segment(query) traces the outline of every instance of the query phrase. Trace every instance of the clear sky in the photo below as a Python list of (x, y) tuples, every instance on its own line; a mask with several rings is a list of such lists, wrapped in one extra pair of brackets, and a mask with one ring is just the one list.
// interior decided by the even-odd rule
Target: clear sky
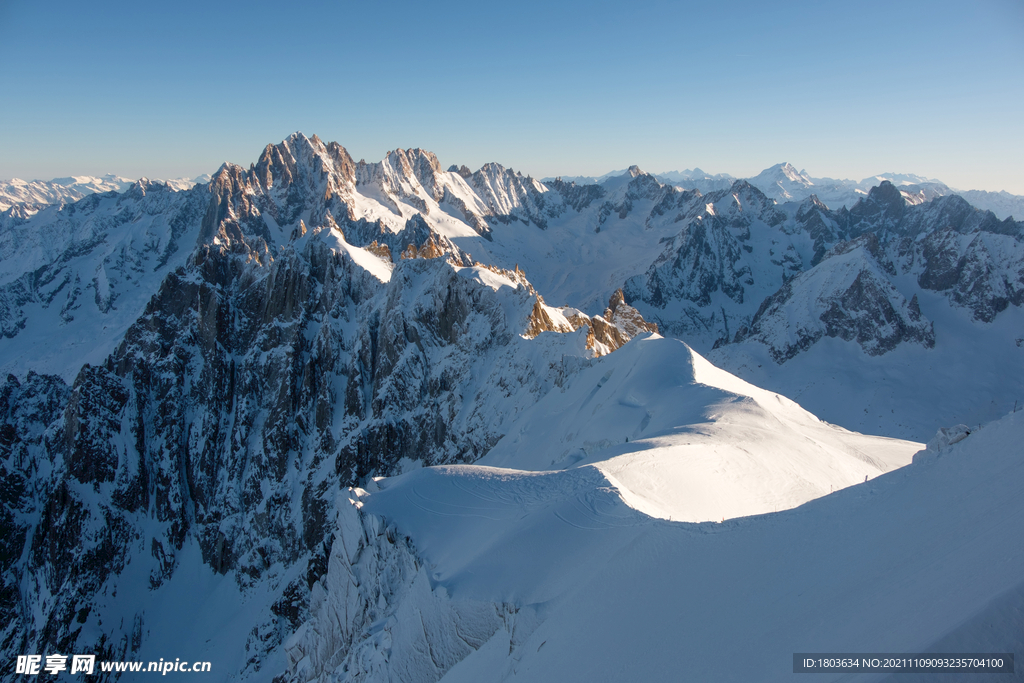
[(634, 163), (653, 173), (691, 167), (746, 177), (786, 160), (814, 175), (858, 179), (882, 172), (910, 172), (940, 179), (956, 188), (1024, 192), (1024, 0), (760, 1), (698, 2), (671, 1), (370, 2), (166, 0), (162, 2), (0, 0), (0, 178), (116, 174), (131, 177), (175, 177), (211, 173), (225, 160), (249, 166), (266, 145), (297, 131), (342, 143), (356, 159), (378, 160), (395, 147), (421, 147), (436, 152), (444, 166), (495, 161), (533, 175), (599, 175)]

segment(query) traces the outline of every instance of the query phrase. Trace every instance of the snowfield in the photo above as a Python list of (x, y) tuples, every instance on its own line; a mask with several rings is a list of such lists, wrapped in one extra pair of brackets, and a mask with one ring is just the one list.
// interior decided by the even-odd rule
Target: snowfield
[(681, 342), (652, 335), (636, 339), (611, 355), (602, 357), (559, 391), (551, 392), (529, 409), (479, 464), (530, 470), (551, 470), (592, 463), (614, 484), (628, 504), (654, 517), (691, 522), (714, 521), (786, 509), (909, 463), (920, 444), (853, 433), (821, 421), (790, 400), (755, 387), (715, 367)]
[[(1024, 433), (1024, 411), (989, 425), (941, 452), (925, 451), (917, 462), (783, 512), (701, 524), (682, 523), (651, 517), (625, 503), (623, 491), (596, 465), (555, 472), (526, 472), (479, 466), (428, 468), (383, 481), (382, 491), (361, 495), (362, 509), (396, 524), (413, 541), (436, 591), (456, 599), (512, 602), (534, 615), (537, 627), (516, 643), (504, 629), (446, 673), (443, 682), (526, 680), (536, 681), (791, 680), (794, 652), (1020, 652), (1024, 644), (1024, 465), (1018, 453)], [(821, 674), (816, 680), (853, 680), (846, 676)], [(854, 680), (880, 680), (883, 675), (861, 675)], [(895, 680), (926, 679), (905, 674)]]

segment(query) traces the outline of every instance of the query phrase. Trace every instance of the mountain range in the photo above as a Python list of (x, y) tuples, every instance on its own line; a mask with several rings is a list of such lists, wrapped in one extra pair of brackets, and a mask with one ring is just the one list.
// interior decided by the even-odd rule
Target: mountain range
[[(395, 149), (379, 162), (355, 162), (342, 146), (297, 133), (266, 148), (248, 168), (226, 163), (207, 181), (184, 187), (142, 179), (127, 188), (0, 214), (0, 536), (4, 653), (94, 652), (103, 660), (140, 660), (182, 656), (211, 661), (224, 680), (311, 681), (666, 678), (678, 665), (679, 642), (695, 677), (776, 680), (792, 672), (762, 667), (769, 653), (827, 650), (836, 643), (871, 652), (880, 626), (894, 652), (975, 646), (981, 624), (1000, 626), (983, 644), (1011, 651), (1020, 644), (1021, 491), (1016, 400), (1024, 399), (1024, 224), (975, 207), (959, 194), (925, 192), (922, 178), (882, 179), (847, 207), (795, 192), (823, 185), (785, 165), (767, 171), (786, 201), (753, 182), (687, 172), (715, 189), (667, 183), (635, 166), (592, 183), (534, 179), (497, 164), (443, 168), (430, 151)], [(714, 661), (737, 653), (727, 632), (748, 644), (731, 673), (714, 676)], [(948, 562), (950, 543), (971, 548)]]
[[(798, 170), (787, 161), (773, 166), (745, 180), (779, 203), (806, 200), (812, 195), (832, 209), (851, 208), (861, 199), (866, 197), (871, 188), (887, 181), (898, 187), (908, 202), (919, 203), (943, 196), (957, 194), (977, 208), (991, 211), (1000, 219), (1016, 216), (1024, 216), (1024, 197), (1003, 191), (993, 192), (978, 190), (956, 190), (937, 180), (913, 174), (893, 173), (882, 173), (858, 181), (811, 177), (806, 170)], [(696, 168), (679, 171), (671, 171), (652, 174), (661, 182), (684, 190), (695, 189), (704, 194), (729, 189), (738, 178), (725, 173), (711, 174)], [(626, 171), (613, 171), (602, 176), (594, 177), (582, 176), (562, 177), (561, 180), (578, 184), (600, 184), (611, 178), (623, 175)], [(544, 178), (547, 183), (557, 178)]]
[[(17, 205), (22, 213), (30, 213), (45, 205), (76, 201), (90, 194), (112, 192), (123, 192), (132, 186), (135, 181), (112, 174), (108, 174), (101, 177), (83, 176), (73, 176), (53, 179), (48, 181), (39, 180), (27, 181), (17, 178), (6, 180), (0, 180), (0, 212)], [(207, 173), (192, 179), (180, 178), (160, 181), (177, 190), (187, 189), (196, 184), (209, 183), (210, 177)]]
[[(887, 172), (875, 175), (859, 181), (812, 177), (788, 163), (779, 163), (746, 180), (779, 203), (804, 200), (813, 195), (833, 209), (849, 208), (865, 197), (870, 189), (887, 180), (901, 189), (908, 201), (915, 203), (956, 193), (977, 208), (991, 211), (1000, 219), (1015, 216), (1024, 216), (1024, 197), (1003, 191), (963, 190), (954, 189), (940, 181), (913, 174)], [(76, 201), (89, 194), (114, 191), (123, 192), (134, 183), (131, 179), (109, 174), (101, 177), (83, 176), (27, 181), (16, 178), (0, 182), (0, 212), (20, 203), (28, 209), (42, 205)], [(703, 193), (728, 189), (738, 178), (726, 173), (710, 174), (698, 168), (652, 174), (661, 182), (684, 189), (697, 189)], [(625, 174), (627, 170), (617, 170), (598, 176), (563, 176), (558, 179), (580, 185), (600, 184)], [(178, 191), (209, 182), (209, 173), (192, 178), (179, 178), (162, 181)], [(549, 183), (557, 179), (550, 177), (541, 182)]]

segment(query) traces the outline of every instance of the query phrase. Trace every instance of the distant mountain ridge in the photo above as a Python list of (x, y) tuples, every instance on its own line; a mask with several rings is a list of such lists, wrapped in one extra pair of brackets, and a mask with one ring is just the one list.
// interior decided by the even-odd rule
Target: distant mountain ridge
[[(993, 192), (978, 190), (956, 190), (937, 180), (913, 174), (899, 173), (882, 173), (858, 181), (839, 179), (811, 177), (805, 170), (798, 170), (791, 163), (783, 162), (766, 169), (757, 175), (744, 179), (778, 202), (801, 201), (813, 195), (832, 209), (850, 208), (872, 188), (884, 181), (888, 181), (899, 187), (909, 201), (916, 203), (956, 193), (978, 208), (992, 211), (1000, 220), (1012, 216), (1024, 217), (1024, 196), (1011, 194), (1005, 191)], [(660, 181), (686, 189), (697, 189), (704, 194), (727, 189), (739, 178), (726, 173), (710, 174), (696, 168), (652, 174)], [(614, 171), (601, 176), (561, 176), (562, 181), (580, 184), (601, 184), (610, 179), (623, 175), (626, 171)], [(556, 178), (545, 178), (545, 183)]]
[[(4, 211), (17, 204), (25, 205), (36, 210), (43, 205), (77, 201), (90, 194), (110, 192), (124, 192), (136, 181), (112, 174), (108, 174), (101, 177), (77, 176), (58, 178), (46, 181), (40, 180), (27, 181), (17, 178), (6, 180), (0, 180), (0, 211)], [(194, 185), (209, 182), (210, 175), (204, 174), (192, 179), (182, 178), (155, 181), (164, 183), (176, 190), (188, 189)]]
[[(779, 163), (746, 180), (770, 197), (780, 202), (804, 200), (813, 194), (831, 208), (851, 207), (873, 187), (886, 179), (900, 188), (910, 201), (923, 201), (951, 194), (959, 194), (976, 207), (991, 211), (999, 218), (1024, 215), (1024, 197), (1003, 191), (956, 190), (937, 180), (913, 174), (897, 173), (882, 173), (858, 181), (815, 178), (787, 163)], [(124, 192), (135, 180), (110, 174), (101, 177), (83, 176), (27, 181), (16, 178), (0, 181), (0, 212), (19, 204), (33, 212), (43, 205), (78, 200), (89, 194), (112, 191)], [(710, 174), (698, 168), (652, 174), (661, 182), (707, 193), (727, 189), (738, 178), (727, 173)], [(559, 176), (560, 181), (580, 185), (599, 185), (609, 180), (626, 174), (628, 170), (617, 170), (598, 176)], [(189, 189), (192, 185), (208, 183), (211, 177), (208, 173), (193, 178), (157, 179), (176, 190)], [(545, 183), (555, 181), (555, 176), (540, 180)]]

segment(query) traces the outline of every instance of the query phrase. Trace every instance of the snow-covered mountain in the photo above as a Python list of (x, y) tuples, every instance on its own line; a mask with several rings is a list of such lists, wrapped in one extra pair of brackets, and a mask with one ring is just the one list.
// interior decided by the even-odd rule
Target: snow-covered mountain
[[(838, 180), (830, 178), (813, 178), (805, 171), (798, 171), (790, 163), (782, 163), (765, 170), (758, 175), (748, 179), (750, 183), (779, 203), (803, 201), (813, 196), (832, 209), (851, 208), (868, 194), (870, 190), (884, 182), (888, 182), (898, 188), (907, 202), (917, 204), (956, 192), (939, 181), (911, 174), (888, 173), (875, 175), (857, 182), (850, 180)], [(990, 207), (981, 206), (984, 210)]]
[[(169, 654), (210, 661), (227, 680), (502, 680), (519, 674), (567, 678), (570, 671), (663, 679), (669, 654), (637, 661), (646, 622), (660, 638), (693, 642), (695, 676), (709, 669), (720, 634), (741, 632), (762, 650), (796, 651), (841, 639), (864, 649), (885, 623), (891, 649), (929, 648), (971, 637), (970, 619), (1013, 618), (1021, 559), (1004, 547), (1020, 547), (1013, 451), (1021, 426), (1015, 414), (978, 432), (977, 423), (1006, 413), (1023, 388), (1019, 362), (1024, 280), (1023, 225), (976, 209), (956, 195), (919, 202), (885, 181), (848, 209), (833, 210), (815, 197), (781, 204), (746, 180), (709, 193), (665, 183), (635, 166), (598, 184), (536, 180), (495, 163), (446, 169), (426, 150), (394, 150), (379, 162), (355, 162), (342, 146), (297, 134), (266, 148), (250, 168), (225, 163), (207, 183), (179, 190), (154, 181), (0, 219), (0, 434), (1, 640), (5, 653), (94, 652), (100, 659), (149, 661)], [(959, 421), (958, 444), (942, 439), (907, 467), (925, 437)], [(736, 617), (707, 632), (715, 604), (750, 606)], [(775, 677), (752, 655), (737, 668), (737, 679)], [(992, 505), (1000, 510), (997, 538), (977, 533)], [(821, 627), (821, 606), (833, 595), (843, 619)], [(975, 548), (950, 564), (940, 538)], [(935, 589), (958, 595), (917, 619)], [(781, 172), (794, 189), (807, 175)], [(980, 589), (965, 586), (979, 572), (988, 578)], [(586, 648), (564, 633), (587, 633)]]
[[(252, 171), (225, 165), (214, 181), (220, 192), (198, 188), (166, 202), (188, 205), (191, 218), (173, 218), (150, 197), (143, 208), (132, 197), (96, 199), (106, 208), (51, 208), (36, 217), (4, 213), (5, 273), (0, 289), (3, 371), (59, 373), (70, 381), (83, 361), (98, 362), (109, 354), (169, 270), (178, 266), (196, 240), (197, 212), (205, 211), (263, 239), (270, 249), (306, 224), (338, 226), (351, 244), (399, 258), (411, 243), (428, 254), (451, 253), (459, 263), (484, 262), (505, 270), (524, 272), (543, 297), (599, 318), (616, 289), (667, 333), (715, 356), (715, 360), (750, 380), (797, 397), (828, 420), (871, 432), (923, 439), (941, 423), (992, 420), (1021, 390), (1017, 377), (1003, 374), (993, 384), (980, 366), (1012, 359), (1018, 335), (1012, 331), (1020, 302), (1019, 223), (998, 220), (953, 196), (921, 203), (887, 182), (849, 209), (833, 211), (816, 198), (780, 204), (746, 181), (708, 194), (667, 185), (635, 167), (596, 186), (557, 181), (544, 184), (493, 163), (475, 172), (453, 166), (445, 172), (430, 152), (397, 150), (379, 163), (354, 163), (342, 148), (299, 136), (267, 149)], [(825, 272), (843, 259), (822, 262), (829, 250), (869, 232), (879, 241), (868, 291), (890, 303), (859, 298), (846, 289), (810, 299), (818, 302), (810, 324), (823, 332), (799, 331), (800, 341), (773, 342), (765, 333), (767, 311), (757, 321), (758, 334), (747, 332), (768, 299), (785, 320), (798, 300), (778, 293), (795, 276), (821, 266), (811, 282), (839, 282)], [(918, 348), (918, 381), (905, 383), (900, 395), (875, 396), (877, 382), (844, 384), (843, 391), (864, 395), (865, 405), (837, 404), (819, 369), (797, 374), (775, 362), (795, 363), (831, 339), (843, 339), (853, 354), (882, 374), (894, 356), (870, 351)], [(925, 378), (937, 378), (935, 358), (959, 355), (954, 349), (994, 345), (984, 357), (958, 361), (970, 385), (927, 385)], [(939, 416), (915, 407), (924, 391), (953, 398)], [(842, 295), (848, 323), (821, 323), (821, 315)], [(66, 346), (38, 344), (58, 329), (68, 331)], [(779, 169), (795, 188), (806, 177), (783, 165)], [(774, 349), (770, 367), (760, 360), (761, 347)], [(915, 299), (922, 323), (909, 318)], [(215, 194), (217, 209), (203, 209)], [(849, 285), (866, 286), (853, 273)], [(968, 322), (959, 323), (959, 311), (968, 311)], [(987, 332), (989, 322), (1006, 333)]]
[[(3, 524), (5, 585), (15, 590), (2, 605), (4, 650), (89, 650), (109, 659), (128, 658), (177, 634), (158, 619), (161, 595), (173, 595), (194, 571), (233, 576), (226, 599), (251, 600), (260, 620), (215, 642), (249, 658), (231, 664), (248, 675), (263, 671), (264, 660), (305, 618), (310, 588), (305, 569), (326, 561), (339, 487), (415, 465), (474, 461), (494, 446), (520, 411), (596, 357), (617, 348), (648, 326), (620, 297), (611, 299), (605, 316), (548, 306), (519, 270), (474, 263), (444, 234), (431, 230), (423, 216), (443, 213), (424, 184), (444, 200), (446, 187), (464, 192), (466, 185), (435, 170), (428, 155), (396, 153), (380, 164), (353, 164), (342, 148), (297, 136), (267, 150), (251, 170), (225, 165), (209, 185), (182, 192), (141, 182), (123, 195), (96, 195), (6, 228), (12, 255), (4, 261), (43, 276), (9, 278), (5, 350), (23, 344), (3, 387)], [(492, 165), (471, 179), (486, 200), (462, 211), (541, 211), (540, 189), (524, 178)], [(63, 345), (76, 340), (99, 359), (87, 364)], [(20, 338), (31, 338), (43, 361)], [(60, 374), (37, 374), (36, 363)]]
[(993, 192), (978, 190), (960, 190), (955, 192), (974, 206), (982, 209), (992, 211), (998, 218), (1017, 217), (1019, 221), (1024, 215), (1024, 197), (1012, 194), (1005, 191)]
[(134, 181), (111, 174), (97, 178), (90, 176), (74, 176), (54, 179), (47, 181), (39, 180), (27, 181), (17, 178), (0, 181), (0, 210), (7, 210), (11, 205), (20, 203), (35, 204), (56, 204), (76, 201), (91, 193), (122, 192), (130, 187)]
[(568, 183), (574, 183), (578, 185), (588, 185), (601, 184), (609, 179), (619, 177), (627, 173), (628, 169), (614, 170), (600, 176), (568, 176), (550, 177), (542, 179), (542, 182), (549, 183), (558, 180)]
[[(622, 487), (597, 466), (537, 474), (470, 466), (422, 470), (383, 482), (383, 490), (354, 495), (362, 520), (386, 519), (410, 539), (423, 561), (420, 572), (380, 620), (384, 633), (366, 627), (344, 631), (346, 587), (365, 565), (339, 557), (321, 583), (323, 607), (291, 649), (291, 680), (326, 680), (342, 672), (357, 680), (384, 680), (388, 647), (421, 657), (407, 669), (449, 682), (488, 680), (661, 680), (772, 681), (791, 680), (793, 652), (832, 652), (840, 642), (853, 653), (884, 649), (899, 652), (1019, 652), (1024, 642), (1021, 614), (1024, 605), (1021, 467), (1016, 445), (1024, 435), (1024, 414), (1019, 412), (977, 431), (952, 447), (923, 451), (911, 465), (777, 514), (693, 525), (653, 518), (632, 507)], [(334, 638), (325, 653), (313, 653), (311, 633), (357, 633), (351, 644)], [(820, 674), (823, 680), (848, 680), (849, 673)], [(430, 662), (427, 651), (443, 655)], [(493, 600), (489, 612), (478, 606)]]
[[(626, 299), (665, 331), (710, 354), (713, 361), (751, 381), (799, 399), (825, 419), (865, 431), (923, 439), (929, 430), (923, 419), (982, 423), (1004, 412), (1024, 390), (1019, 374), (993, 372), (996, 366), (1017, 362), (1020, 314), (1024, 295), (1023, 225), (978, 210), (956, 195), (912, 205), (894, 185), (885, 181), (852, 208), (833, 212), (815, 198), (779, 206), (750, 184), (740, 180), (730, 191), (703, 196), (706, 205), (666, 246), (644, 274), (629, 279), (624, 288)], [(835, 354), (829, 339), (843, 339), (844, 366), (861, 368), (839, 383), (840, 393), (861, 395), (864, 403), (839, 400), (827, 359)], [(903, 372), (908, 359), (886, 354), (914, 357), (905, 383), (880, 384), (876, 373)], [(922, 393), (936, 397), (939, 404), (918, 411)], [(935, 368), (949, 363), (963, 371), (952, 376)], [(801, 370), (793, 370), (818, 353), (822, 360)], [(966, 351), (970, 348), (988, 349), (984, 357)], [(876, 393), (880, 385), (893, 387), (893, 392)], [(875, 376), (863, 384), (857, 376)]]
[(760, 189), (768, 196), (779, 201), (788, 201), (806, 198), (810, 193), (808, 189), (815, 186), (814, 181), (803, 171), (799, 171), (787, 162), (772, 167), (763, 171), (758, 175), (748, 179), (749, 183)]
[(208, 208), (211, 195), (203, 185), (190, 192), (176, 192), (160, 182), (139, 181), (123, 193), (97, 193), (73, 204), (46, 206), (31, 217), (0, 216), (0, 329), (2, 352), (0, 371), (23, 373), (26, 369), (60, 375), (70, 383), (85, 363), (100, 364), (113, 350), (129, 326), (135, 323), (167, 275), (183, 265), (195, 246), (196, 230)]
[[(27, 181), (20, 179), (0, 180), (0, 211), (5, 211), (15, 205), (24, 205), (24, 209), (37, 210), (44, 205), (73, 202), (91, 194), (114, 192), (120, 193), (129, 189), (136, 181), (111, 174), (100, 177), (84, 176), (73, 176), (53, 179), (48, 181), (39, 180)], [(176, 190), (190, 189), (193, 185), (209, 182), (210, 176), (205, 174), (192, 179), (182, 178), (156, 181), (167, 185)]]
[[(679, 186), (685, 189), (696, 189), (703, 193), (712, 192), (729, 188), (737, 178), (725, 173), (710, 174), (699, 168), (671, 171), (653, 174), (656, 179), (665, 184)], [(627, 174), (629, 170), (616, 170), (600, 176), (566, 176), (545, 178), (541, 182), (548, 183), (558, 180), (579, 185), (600, 185), (611, 179)]]
[(810, 177), (806, 171), (797, 171), (790, 163), (782, 163), (774, 166), (747, 180), (767, 195), (781, 203), (789, 201), (803, 201), (812, 195), (832, 209), (851, 208), (859, 201), (867, 196), (870, 190), (886, 181), (897, 187), (909, 203), (916, 204), (955, 194), (961, 196), (977, 208), (993, 212), (997, 218), (1024, 217), (1024, 196), (975, 190), (955, 190), (940, 181), (913, 174), (897, 173), (882, 173), (857, 181)]
[[(421, 150), (395, 150), (379, 163), (354, 163), (340, 146), (298, 136), (267, 148), (251, 172), (229, 164), (219, 171), (210, 190), (201, 187), (142, 207), (132, 196), (107, 197), (80, 209), (49, 208), (34, 219), (10, 211), (3, 215), (6, 275), (0, 285), (3, 371), (58, 373), (70, 381), (83, 361), (98, 362), (109, 354), (169, 270), (179, 266), (198, 237), (198, 211), (228, 223), (223, 241), (231, 244), (233, 231), (250, 232), (272, 249), (309, 225), (338, 226), (351, 244), (398, 259), (411, 245), (429, 255), (446, 253), (463, 265), (478, 261), (506, 270), (524, 272), (543, 297), (599, 318), (615, 290), (624, 288), (626, 299), (665, 332), (715, 356), (715, 361), (750, 380), (797, 397), (826, 419), (863, 430), (920, 439), (947, 422), (979, 422), (994, 418), (1022, 389), (1017, 376), (1004, 374), (991, 383), (980, 366), (1015, 359), (1017, 334), (1012, 331), (1020, 304), (1020, 223), (1001, 221), (953, 196), (922, 202), (886, 181), (849, 209), (831, 210), (816, 197), (780, 204), (745, 180), (713, 193), (678, 189), (635, 167), (596, 186), (556, 180), (546, 184), (491, 163), (475, 172), (454, 166), (443, 172), (435, 156)], [(885, 372), (896, 350), (917, 349), (918, 380), (901, 385), (903, 393), (876, 397), (877, 382), (844, 384), (843, 391), (864, 395), (865, 405), (837, 404), (819, 368), (796, 374), (790, 368), (830, 339), (844, 339), (866, 374)], [(793, 286), (842, 280), (826, 271), (851, 259), (824, 258), (830, 251), (869, 232), (878, 237), (878, 247), (841, 291), (809, 293), (814, 305), (803, 314), (789, 316), (805, 298), (792, 298)], [(936, 358), (960, 357), (956, 349), (983, 346), (991, 353), (955, 364), (978, 369), (937, 384)], [(954, 397), (939, 415), (916, 407), (921, 392)], [(774, 342), (767, 334), (768, 300), (784, 326), (775, 334), (798, 337)], [(805, 183), (807, 176), (784, 164), (776, 169), (792, 190)], [(66, 345), (40, 344), (59, 330), (68, 331)], [(826, 310), (843, 311), (848, 321), (821, 322)], [(816, 275), (789, 285), (794, 277), (817, 268)], [(802, 317), (804, 327), (791, 329), (788, 321)], [(172, 202), (188, 215), (173, 218)], [(865, 289), (871, 296), (856, 295), (849, 287)], [(771, 366), (759, 359), (770, 348)], [(988, 323), (1007, 332), (990, 332)]]
[[(941, 181), (907, 173), (881, 173), (858, 181), (810, 176), (806, 170), (797, 170), (791, 163), (785, 162), (773, 166), (745, 180), (779, 203), (800, 202), (814, 196), (833, 210), (851, 208), (873, 188), (887, 181), (898, 187), (908, 202), (915, 204), (956, 193), (977, 208), (993, 212), (1000, 219), (1011, 217), (1024, 217), (1024, 196), (1014, 195), (1004, 191), (960, 190), (951, 188)], [(696, 168), (654, 174), (659, 181), (686, 190), (696, 189), (705, 194), (729, 189), (738, 178), (724, 173), (712, 175)], [(563, 177), (562, 181), (580, 184), (601, 184), (612, 178), (623, 175), (626, 171), (614, 171), (599, 177)], [(555, 179), (548, 178), (544, 183)]]
[(863, 436), (823, 422), (785, 398), (757, 388), (717, 368), (681, 342), (656, 336), (641, 337), (594, 363), (528, 408), (509, 432), (478, 464), (509, 469), (541, 472), (593, 465), (611, 482), (629, 505), (651, 516), (680, 521), (698, 522), (753, 515), (792, 507), (906, 464), (918, 446), (909, 442)]
[(737, 179), (727, 173), (710, 174), (699, 168), (681, 170), (669, 171), (656, 174), (660, 181), (670, 184), (678, 184), (683, 182), (704, 181), (726, 181), (729, 185)]

